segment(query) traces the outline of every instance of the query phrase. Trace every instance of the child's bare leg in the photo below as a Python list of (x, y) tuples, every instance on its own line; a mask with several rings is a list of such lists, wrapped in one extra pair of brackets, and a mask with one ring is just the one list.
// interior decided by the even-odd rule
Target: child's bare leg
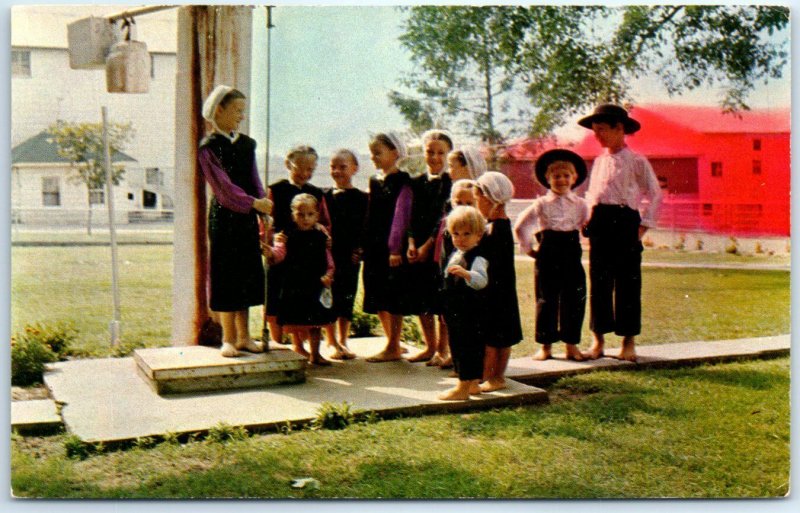
[(402, 350), (400, 346), (400, 336), (403, 316), (391, 314), (387, 311), (379, 311), (378, 315), (387, 338), (387, 344), (383, 351), (367, 358), (367, 362), (382, 362), (399, 360), (402, 356)]
[(592, 338), (593, 342), (588, 352), (582, 354), (586, 359), (596, 359), (600, 358), (604, 356), (604, 335), (601, 333), (592, 332)]
[(617, 358), (621, 360), (636, 362), (635, 341), (635, 336), (625, 336), (622, 341), (622, 348)]
[(552, 344), (542, 344), (541, 348), (537, 352), (532, 358), (537, 361), (543, 361), (552, 358)]
[(565, 346), (566, 357), (568, 360), (579, 361), (584, 361), (585, 359), (583, 353), (578, 349), (577, 344), (572, 344), (566, 343)]
[(345, 357), (345, 359), (351, 359), (355, 358), (355, 354), (351, 351), (349, 349), (347, 345), (351, 321), (345, 317), (338, 318), (336, 323), (338, 327), (339, 339), (339, 349)]
[(497, 349), (487, 345), (485, 349), (484, 362), (483, 377), (483, 381), (487, 381), (493, 376), (496, 362), (497, 358)]
[(283, 337), (283, 327), (277, 321), (277, 316), (267, 316), (267, 321), (269, 330), (272, 337), (272, 340), (279, 344), (284, 344)]
[(430, 360), (436, 351), (437, 343), (435, 320), (433, 314), (421, 314), (419, 318), (425, 344), (425, 349), (407, 359), (411, 362), (420, 362)]
[(239, 352), (235, 349), (236, 337), (236, 326), (234, 318), (235, 312), (219, 312), (219, 321), (222, 327), (222, 342), (221, 355), (224, 357), (234, 357), (239, 356)]
[(479, 380), (469, 380), (465, 381), (459, 380), (456, 385), (456, 386), (446, 391), (442, 394), (438, 396), (438, 399), (443, 400), (449, 400), (453, 401), (458, 400), (469, 400), (471, 391), (477, 386)]
[(244, 350), (253, 353), (262, 353), (264, 349), (262, 344), (251, 339), (249, 332), (249, 309), (245, 309), (240, 311), (234, 312), (234, 322), (236, 327), (237, 337), (235, 348), (238, 350)]
[[(503, 389), (507, 387), (505, 379), (505, 373), (509, 359), (510, 359), (511, 350), (510, 346), (505, 348), (493, 348), (496, 354), (493, 366), (493, 371), (490, 377), (481, 386), (481, 390), (484, 392), (489, 392)], [(489, 348), (487, 345), (487, 351)]]
[(323, 327), (328, 348), (329, 347), (334, 348), (338, 348), (339, 344), (337, 342), (334, 324), (328, 324)]
[(446, 368), (452, 365), (452, 359), (450, 358), (449, 343), (449, 336), (447, 326), (443, 316), (439, 314), (438, 319), (438, 342), (436, 352), (429, 362), (425, 365), (434, 366), (438, 366), (441, 368)]
[(302, 356), (306, 358), (310, 357), (309, 353), (305, 350), (303, 344), (304, 340), (308, 337), (307, 329), (303, 328), (292, 327), (292, 328), (287, 327), (286, 330), (290, 336), (292, 341), (293, 351)]
[(334, 348), (334, 352), (330, 357), (331, 359), (340, 360), (352, 359), (354, 355), (336, 339), (336, 329), (337, 325), (336, 321), (323, 327), (328, 338), (328, 346)]
[(320, 327), (313, 327), (307, 330), (310, 343), (310, 353), (309, 362), (312, 364), (322, 366), (327, 366), (331, 365), (331, 362), (323, 358), (320, 353), (321, 331)]

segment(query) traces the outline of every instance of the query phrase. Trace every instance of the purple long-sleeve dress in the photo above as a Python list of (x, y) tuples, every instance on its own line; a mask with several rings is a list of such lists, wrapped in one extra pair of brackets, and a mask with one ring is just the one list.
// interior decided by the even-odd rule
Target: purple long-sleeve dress
[(201, 142), (198, 154), (198, 163), (214, 194), (208, 214), (208, 234), (210, 242), (209, 280), (210, 284), (210, 308), (214, 311), (239, 311), (264, 303), (264, 273), (260, 245), (257, 215), (252, 206), (255, 199), (264, 197), (265, 191), (258, 176), (255, 160), (255, 140), (241, 134), (234, 142), (223, 135), (214, 133)]

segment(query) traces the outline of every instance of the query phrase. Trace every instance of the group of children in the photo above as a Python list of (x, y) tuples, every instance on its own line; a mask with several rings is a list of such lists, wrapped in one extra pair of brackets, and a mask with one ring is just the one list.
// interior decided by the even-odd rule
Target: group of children
[[(455, 148), (452, 136), (445, 130), (429, 130), (422, 137), (426, 173), (414, 178), (401, 168), (407, 153), (404, 142), (393, 132), (373, 135), (368, 146), (378, 174), (370, 178), (368, 194), (354, 187), (351, 180), (360, 167), (356, 153), (342, 148), (333, 155), (329, 168), (336, 187), (323, 191), (309, 183), (319, 158), (313, 147), (299, 146), (290, 151), (285, 161), (289, 176), (263, 189), (254, 162), (255, 141), (235, 131), (243, 117), (244, 96), (234, 89), (219, 85), (207, 99), (202, 112), (214, 130), (200, 145), (199, 164), (214, 193), (209, 215), (211, 309), (220, 313), (223, 357), (264, 350), (263, 344), (249, 339), (246, 309), (264, 302), (263, 254), (268, 265), (265, 313), (273, 339), (282, 343), (284, 332), (291, 337), (294, 350), (316, 365), (331, 365), (319, 352), (323, 329), (333, 350), (332, 359), (349, 359), (355, 357), (346, 345), (360, 273), (363, 278), (363, 312), (377, 314), (387, 339), (386, 348), (366, 361), (383, 362), (404, 358), (400, 340), (404, 316), (418, 316), (426, 348), (406, 359), (455, 370), (457, 385), (440, 396), (443, 400), (465, 400), (472, 394), (501, 389), (512, 346), (522, 341), (514, 262), (514, 239), (505, 204), (513, 197), (513, 185), (504, 174), (486, 170), (486, 163), (476, 148)], [(536, 341), (544, 344), (536, 359), (550, 358), (552, 342), (566, 341), (568, 359), (584, 359), (578, 350), (586, 293), (578, 231), (585, 229), (591, 241), (592, 317), (593, 344), (588, 357), (603, 356), (603, 334), (613, 330), (624, 337), (622, 358), (634, 357), (633, 338), (638, 332), (636, 301), (631, 297), (641, 279), (634, 271), (641, 248), (637, 210), (628, 207), (645, 190), (650, 197), (654, 215), (659, 196), (652, 191), (647, 162), (619, 145), (615, 130), (630, 134), (630, 117), (598, 109), (587, 124), (610, 153), (596, 161), (587, 202), (571, 191), (587, 177), (586, 165), (579, 156), (566, 150), (551, 150), (538, 159), (535, 176), (551, 191), (536, 200), (518, 219), (515, 230), (524, 252), (536, 258)], [(611, 308), (593, 294), (601, 290), (616, 291), (616, 304)], [(643, 171), (633, 179), (619, 174), (625, 165)], [(637, 230), (634, 243), (630, 230)]]

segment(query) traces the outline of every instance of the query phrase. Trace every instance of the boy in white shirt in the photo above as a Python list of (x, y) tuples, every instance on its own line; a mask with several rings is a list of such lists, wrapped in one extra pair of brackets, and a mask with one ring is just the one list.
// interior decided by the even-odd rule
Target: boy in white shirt
[[(625, 136), (637, 132), (641, 127), (639, 122), (629, 116), (625, 109), (616, 105), (606, 104), (596, 107), (592, 115), (579, 119), (578, 124), (593, 131), (597, 140), (606, 151), (594, 160), (586, 199), (592, 215), (583, 233), (590, 239), (590, 326), (593, 337), (593, 345), (585, 356), (594, 359), (604, 356), (605, 333), (613, 332), (623, 338), (619, 359), (636, 362), (635, 337), (641, 330), (641, 239), (647, 229), (654, 226), (662, 195), (655, 173), (646, 158), (631, 151), (625, 144)], [(650, 200), (641, 217), (639, 211), (645, 198)]]
[(585, 180), (587, 172), (586, 164), (580, 156), (568, 150), (555, 149), (544, 153), (538, 159), (535, 166), (537, 179), (549, 190), (546, 195), (537, 198), (517, 219), (514, 230), (523, 252), (536, 259), (535, 271), (536, 323), (535, 340), (543, 346), (534, 356), (534, 360), (545, 360), (552, 357), (552, 343), (560, 341), (565, 342), (567, 359), (579, 361), (585, 359), (578, 348), (585, 311), (586, 293), (586, 278), (581, 262), (580, 230), (588, 221), (588, 211), (585, 201), (571, 191)]

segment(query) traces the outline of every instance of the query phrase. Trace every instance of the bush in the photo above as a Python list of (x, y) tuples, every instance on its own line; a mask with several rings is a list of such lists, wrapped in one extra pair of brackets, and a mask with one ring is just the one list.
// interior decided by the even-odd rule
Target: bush
[(675, 242), (673, 246), (675, 250), (681, 251), (685, 250), (686, 244), (686, 237), (684, 234), (680, 234), (678, 238)]
[(84, 460), (84, 459), (88, 458), (93, 451), (93, 447), (89, 444), (83, 442), (80, 438), (75, 435), (69, 435), (64, 442), (65, 451), (68, 458)]
[(349, 403), (345, 402), (338, 405), (326, 402), (322, 402), (317, 412), (317, 416), (312, 422), (312, 429), (324, 429), (335, 430), (344, 429), (353, 422), (354, 416)]
[(112, 348), (112, 356), (121, 358), (130, 356), (133, 352), (136, 349), (145, 347), (144, 343), (139, 341), (122, 341), (118, 344)]
[(737, 255), (739, 254), (739, 250), (738, 241), (735, 237), (731, 236), (728, 243), (725, 248), (725, 251), (730, 254)]
[(375, 330), (380, 324), (379, 318), (375, 315), (365, 313), (359, 309), (354, 309), (352, 321), (350, 327), (350, 334), (354, 337), (366, 337), (375, 335)]
[(246, 439), (248, 436), (247, 430), (243, 427), (239, 426), (235, 427), (220, 421), (220, 423), (210, 429), (206, 438), (207, 441), (217, 443), (225, 443), (229, 441)]
[(704, 244), (703, 240), (698, 238), (696, 241), (695, 248), (698, 251), (702, 251), (704, 248)]
[(43, 375), (45, 364), (54, 362), (58, 360), (58, 355), (49, 348), (39, 337), (22, 335), (18, 338), (11, 338), (11, 381), (13, 386), (29, 386), (43, 382)]
[(403, 318), (401, 334), (401, 341), (407, 342), (416, 345), (421, 345), (423, 341), (419, 326), (412, 316), (407, 316)]

